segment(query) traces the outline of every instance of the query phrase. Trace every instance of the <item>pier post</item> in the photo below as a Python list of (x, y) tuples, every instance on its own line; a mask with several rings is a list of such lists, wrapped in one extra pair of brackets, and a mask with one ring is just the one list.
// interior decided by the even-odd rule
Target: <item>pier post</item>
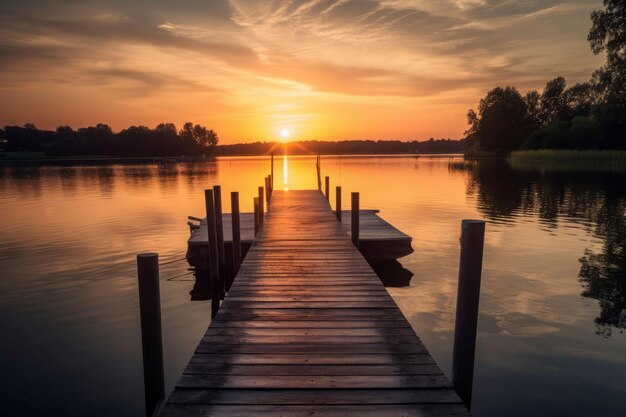
[(270, 194), (270, 178), (269, 174), (266, 178), (265, 176), (265, 195), (266, 205), (269, 206)]
[(270, 175), (271, 189), (273, 192), (274, 184), (274, 155), (275, 154), (271, 153), (271, 171)]
[(254, 196), (253, 200), (254, 214), (254, 231), (255, 237), (260, 227), (259, 220), (259, 202), (258, 204), (259, 198)]
[(318, 190), (320, 191), (322, 190), (321, 185), (321, 157), (319, 154), (317, 157), (316, 164), (317, 178)]
[(468, 408), (471, 408), (472, 391), (477, 324), (479, 305), (481, 277), (485, 228), (485, 221), (479, 220), (462, 220), (461, 243), (456, 314), (452, 369), (452, 381), (455, 389)]
[(215, 317), (219, 309), (220, 297), (220, 292), (218, 284), (219, 278), (219, 265), (217, 243), (217, 234), (215, 216), (215, 211), (213, 190), (208, 188), (205, 192), (205, 201), (207, 216), (207, 223), (209, 262), (209, 269), (211, 288), (211, 297), (212, 301), (211, 306), (211, 318)]
[(328, 201), (329, 201), (330, 197), (329, 192), (330, 194), (330, 180), (329, 176), (325, 176), (325, 196)]
[[(235, 277), (239, 269), (241, 262), (241, 246), (240, 229), (239, 192), (231, 192), (232, 231), (233, 259), (233, 278)], [(232, 286), (232, 281), (230, 281), (228, 290), (229, 289), (231, 284)]]
[(264, 187), (260, 186), (258, 187), (258, 191), (259, 219), (259, 227), (263, 224), (264, 220)]
[(224, 239), (223, 222), (221, 186), (216, 184), (213, 188), (214, 197), (215, 213), (216, 234), (217, 242), (218, 258), (219, 268), (218, 287), (220, 294), (220, 299), (223, 299), (225, 294), (225, 281), (226, 279), (225, 274), (226, 270), (225, 265), (225, 256)]
[(137, 261), (139, 296), (143, 361), (144, 384), (146, 416), (150, 417), (159, 406), (161, 401), (165, 398), (161, 316), (159, 278), (158, 253), (142, 253), (137, 255)]
[(358, 192), (352, 192), (351, 195), (351, 236), (353, 244), (359, 249), (359, 231), (360, 233), (359, 224), (359, 213), (360, 209), (359, 206), (359, 202), (360, 196)]
[(341, 209), (341, 203), (342, 191), (341, 186), (337, 186), (336, 189), (336, 216), (339, 222), (341, 222), (342, 218)]

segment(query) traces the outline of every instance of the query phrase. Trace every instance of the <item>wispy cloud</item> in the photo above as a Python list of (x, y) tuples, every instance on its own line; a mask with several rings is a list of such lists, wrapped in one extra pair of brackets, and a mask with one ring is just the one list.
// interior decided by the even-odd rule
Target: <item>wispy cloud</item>
[[(585, 35), (589, 12), (598, 5), (596, 0), (559, 1), (555, 0), (310, 0), (272, 1), (235, 0), (193, 1), (184, 7), (165, 0), (131, 2), (119, 0), (59, 4), (50, 0), (34, 0), (23, 3), (0, 4), (0, 89), (19, 99), (21, 109), (0, 103), (0, 114), (8, 115), (0, 123), (16, 123), (15, 115), (37, 101), (37, 90), (61, 100), (70, 88), (78, 99), (92, 104), (79, 109), (98, 112), (95, 102), (115, 100), (127, 104), (136, 96), (132, 112), (120, 106), (119, 119), (151, 118), (155, 107), (178, 112), (181, 121), (189, 111), (205, 114), (227, 131), (221, 137), (241, 135), (266, 124), (265, 132), (271, 131), (280, 120), (335, 121), (335, 113), (349, 118), (351, 113), (374, 108), (370, 131), (379, 131), (388, 123), (398, 124), (398, 117), (422, 111), (439, 111), (429, 126), (414, 128), (411, 120), (405, 120), (404, 138), (422, 134), (453, 136), (463, 131), (465, 108), (472, 105), (486, 89), (499, 84), (514, 84), (524, 88), (537, 88), (548, 79), (558, 75), (581, 78), (598, 64), (586, 46)], [(231, 120), (251, 117), (248, 130)], [(438, 122), (454, 112), (460, 115), (452, 122)], [(141, 106), (153, 100), (149, 113), (141, 111)], [(47, 116), (52, 117), (58, 109), (51, 109)]]

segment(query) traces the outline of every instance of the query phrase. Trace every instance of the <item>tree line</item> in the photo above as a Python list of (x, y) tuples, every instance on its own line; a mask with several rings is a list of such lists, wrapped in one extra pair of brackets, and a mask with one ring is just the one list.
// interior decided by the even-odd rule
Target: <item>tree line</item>
[(470, 109), (467, 114), (469, 129), (465, 132), (468, 145), (468, 154), (492, 153), (498, 155), (504, 155), (514, 150), (553, 149), (626, 149), (626, 3), (622, 0), (603, 0), (604, 9), (591, 13), (592, 27), (587, 35), (593, 54), (606, 53), (606, 65), (595, 71), (590, 81), (569, 86), (564, 77), (559, 77), (547, 82), (542, 92), (534, 90), (523, 95), (514, 87), (495, 87), (479, 102), (478, 111)]
[(153, 129), (143, 126), (132, 126), (115, 134), (108, 124), (100, 124), (75, 130), (68, 126), (60, 126), (54, 131), (37, 129), (33, 124), (27, 124), (23, 126), (6, 126), (0, 130), (0, 146), (7, 152), (42, 152), (48, 156), (66, 156), (89, 155), (116, 157), (141, 157), (164, 156), (197, 155), (206, 154), (217, 145), (219, 139), (215, 131), (198, 124), (187, 122), (180, 131), (173, 123), (160, 123)]
[(465, 150), (464, 140), (440, 139), (431, 138), (426, 141), (372, 140), (319, 141), (315, 140), (299, 141), (290, 142), (286, 144), (277, 142), (258, 142), (227, 145), (219, 145), (216, 149), (216, 155), (253, 155), (274, 153), (279, 154), (287, 153), (292, 154), (358, 154), (413, 153), (461, 153)]

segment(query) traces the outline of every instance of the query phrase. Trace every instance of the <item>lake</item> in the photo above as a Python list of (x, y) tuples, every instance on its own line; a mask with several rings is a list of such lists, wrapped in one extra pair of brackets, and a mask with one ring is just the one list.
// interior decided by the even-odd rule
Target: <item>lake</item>
[[(626, 174), (622, 172), (552, 169), (545, 167), (511, 167), (504, 159), (466, 164), (459, 156), (322, 156), (322, 174), (331, 176), (331, 186), (342, 185), (345, 202), (351, 190), (361, 192), (361, 207), (379, 209), (383, 218), (412, 237), (415, 252), (399, 261), (414, 274), (408, 287), (388, 289), (445, 373), (450, 376), (455, 310), (461, 219), (474, 218), (487, 219), (472, 412), (477, 416), (622, 416), (626, 411), (626, 335)], [(239, 191), (242, 211), (252, 211), (252, 199), (270, 169), (268, 157), (227, 157), (204, 163), (181, 163), (170, 165), (0, 166), (0, 205), (3, 213), (0, 228), (0, 370), (1, 415), (143, 416), (143, 387), (135, 254), (145, 251), (159, 252), (161, 263), (161, 292), (167, 392), (172, 389), (210, 321), (210, 301), (189, 301), (194, 277), (184, 259), (189, 235), (186, 215), (204, 216), (203, 190), (215, 184), (222, 185), (225, 212), (230, 210), (229, 191)], [(315, 156), (276, 159), (275, 188), (316, 188)]]

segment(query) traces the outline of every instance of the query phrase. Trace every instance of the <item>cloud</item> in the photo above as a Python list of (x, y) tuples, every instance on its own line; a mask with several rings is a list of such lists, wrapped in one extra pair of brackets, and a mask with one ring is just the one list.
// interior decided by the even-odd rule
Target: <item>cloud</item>
[(125, 43), (139, 43), (161, 48), (168, 48), (184, 50), (209, 55), (228, 63), (237, 63), (243, 61), (256, 59), (256, 55), (253, 50), (243, 45), (238, 45), (220, 42), (202, 41), (177, 35), (168, 30), (167, 26), (156, 26), (144, 23), (122, 16), (109, 16), (96, 18), (78, 19), (49, 19), (27, 16), (12, 16), (4, 19), (12, 21), (10, 25), (16, 31), (52, 36), (68, 37), (96, 41), (100, 43), (112, 42)]
[[(56, 2), (51, 0), (25, 0), (0, 3), (0, 91), (23, 92), (19, 100), (36, 102), (38, 90), (62, 99), (68, 87), (76, 88), (76, 98), (84, 94), (105, 100), (132, 96), (151, 97), (156, 102), (194, 103), (201, 108), (181, 111), (202, 111), (203, 106), (211, 107), (203, 95), (217, 93), (230, 111), (246, 115), (280, 116), (281, 100), (297, 100), (304, 115), (320, 114), (325, 105), (362, 107), (374, 102), (384, 105), (424, 105), (429, 112), (438, 102), (468, 108), (486, 90), (497, 85), (517, 85), (521, 89), (538, 88), (558, 74), (573, 78), (571, 82), (582, 80), (598, 64), (586, 45), (588, 13), (599, 4), (596, 0), (438, 0), (302, 0), (280, 1), (240, 0), (192, 0), (182, 5), (166, 0)], [(307, 110), (306, 103), (315, 101), (316, 111)]]

